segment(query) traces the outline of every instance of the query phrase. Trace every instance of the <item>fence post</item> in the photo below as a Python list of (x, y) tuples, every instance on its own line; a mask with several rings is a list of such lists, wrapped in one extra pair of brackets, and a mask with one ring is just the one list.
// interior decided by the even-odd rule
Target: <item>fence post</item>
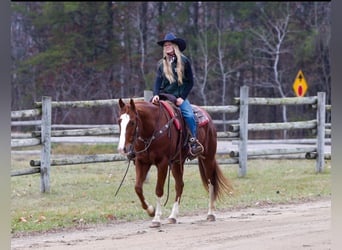
[(240, 177), (244, 177), (247, 173), (247, 158), (248, 158), (247, 154), (248, 132), (248, 102), (249, 90), (247, 86), (242, 86), (240, 90), (240, 112), (239, 125), (240, 129), (239, 134), (240, 138), (239, 143), (239, 169), (238, 176)]
[(51, 140), (51, 107), (52, 109), (51, 102), (51, 97), (43, 96), (42, 99), (42, 112), (41, 135), (41, 144), (42, 142), (41, 157), (40, 174), (41, 178), (41, 192), (50, 192), (50, 162)]
[(151, 101), (152, 95), (153, 97), (153, 92), (149, 90), (144, 90), (144, 100), (148, 102), (150, 99)]
[(324, 165), (325, 144), (325, 115), (326, 109), (325, 105), (326, 97), (324, 92), (318, 92), (317, 97), (317, 148), (316, 169), (316, 173), (321, 172), (323, 171)]
[[(150, 90), (144, 90), (144, 101), (149, 102), (153, 96), (153, 92)], [(149, 171), (146, 176), (145, 180), (146, 184), (149, 180), (150, 178), (150, 171)]]

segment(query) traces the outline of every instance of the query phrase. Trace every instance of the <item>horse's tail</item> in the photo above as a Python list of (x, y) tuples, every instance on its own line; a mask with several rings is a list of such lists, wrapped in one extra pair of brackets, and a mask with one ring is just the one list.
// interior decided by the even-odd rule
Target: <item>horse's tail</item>
[[(210, 176), (206, 176), (208, 175), (210, 171), (206, 170), (205, 167), (204, 163), (202, 159), (199, 159), (199, 167), (202, 183), (207, 192), (209, 191), (209, 185), (208, 187), (209, 182), (213, 185), (214, 189), (214, 199), (220, 199), (224, 197), (226, 195), (231, 196), (233, 193), (234, 188), (233, 187), (231, 181), (226, 177), (225, 176), (217, 163), (216, 159), (213, 159), (211, 163), (210, 167), (212, 171)], [(207, 168), (209, 167), (208, 165)]]
[(217, 164), (216, 160), (214, 160), (216, 165), (215, 168), (213, 176), (214, 188), (214, 198), (217, 199), (215, 198), (221, 199), (223, 196), (228, 195), (232, 195), (234, 190), (232, 184), (230, 180), (226, 177), (225, 176), (220, 168)]
[(205, 150), (203, 154), (198, 157), (198, 164), (200, 172), (202, 182), (205, 189), (209, 192), (209, 183), (213, 184), (214, 194), (214, 199), (220, 199), (227, 195), (232, 195), (233, 187), (229, 179), (225, 177), (222, 171), (219, 166), (215, 157), (216, 153), (217, 141), (217, 134), (216, 129), (209, 114), (206, 114), (209, 119), (207, 126), (202, 127), (198, 132), (201, 138), (201, 143), (205, 146)]

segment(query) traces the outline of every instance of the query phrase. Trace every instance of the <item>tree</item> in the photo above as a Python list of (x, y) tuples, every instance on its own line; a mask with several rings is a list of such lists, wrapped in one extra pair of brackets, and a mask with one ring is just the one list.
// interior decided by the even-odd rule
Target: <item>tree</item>
[[(255, 62), (258, 62), (255, 68), (262, 72), (263, 72), (259, 77), (256, 82), (251, 84), (260, 89), (265, 88), (271, 88), (275, 90), (278, 96), (286, 98), (289, 87), (283, 77), (287, 73), (287, 69), (285, 65), (281, 63), (282, 57), (285, 53), (290, 53), (290, 49), (286, 43), (288, 35), (291, 31), (289, 29), (289, 25), (292, 15), (289, 3), (270, 3), (260, 8), (260, 22), (257, 27), (251, 29), (252, 34), (254, 34), (256, 38), (256, 45), (253, 49), (253, 54), (256, 59)], [(282, 105), (282, 116), (283, 122), (287, 122), (287, 118), (286, 105)], [(284, 131), (284, 138), (286, 138), (286, 131)]]
[[(185, 52), (192, 62), (195, 80), (195, 90), (189, 96), (192, 102), (200, 105), (231, 104), (234, 97), (238, 96), (240, 87), (244, 85), (250, 85), (250, 96), (293, 96), (292, 85), (298, 70), (302, 68), (309, 86), (308, 94), (314, 95), (319, 91), (325, 91), (330, 101), (330, 67), (329, 52), (330, 30), (330, 2), (324, 2), (85, 2), (12, 2), (12, 55), (13, 59), (12, 90), (12, 109), (31, 108), (35, 101), (40, 101), (42, 95), (52, 96), (53, 100), (82, 100), (142, 96), (145, 89), (152, 89), (157, 63), (161, 56), (161, 48), (155, 43), (164, 37), (165, 33), (173, 32), (187, 41), (188, 46)], [(62, 111), (55, 115), (53, 122), (60, 121), (71, 122), (75, 118), (80, 122), (112, 120), (116, 112), (114, 107), (109, 111), (81, 112), (77, 115)], [(260, 115), (269, 116), (272, 121), (290, 119), (299, 114), (289, 108), (276, 113), (273, 107), (262, 110), (262, 114), (251, 111), (250, 121), (256, 121)]]

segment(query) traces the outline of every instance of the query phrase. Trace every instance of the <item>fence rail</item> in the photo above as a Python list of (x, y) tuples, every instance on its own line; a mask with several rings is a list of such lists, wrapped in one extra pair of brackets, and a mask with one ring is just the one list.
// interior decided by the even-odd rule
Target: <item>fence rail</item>
[[(240, 121), (238, 125), (229, 127), (234, 131), (239, 131), (240, 142), (239, 143), (239, 176), (245, 176), (247, 173), (247, 161), (249, 153), (247, 150), (248, 142), (248, 131), (265, 130), (271, 130), (280, 129), (284, 130), (295, 129), (317, 129), (317, 139), (315, 151), (316, 153), (316, 172), (322, 172), (324, 167), (324, 158), (325, 133), (326, 135), (325, 126), (325, 114), (326, 110), (325, 97), (325, 93), (319, 92), (316, 97), (302, 97), (280, 98), (249, 98), (248, 94), (249, 90), (247, 86), (242, 86), (240, 92), (240, 98), (235, 98), (235, 102), (240, 104)], [(249, 105), (302, 105), (304, 104), (316, 105), (315, 106), (317, 110), (316, 115), (316, 120), (286, 123), (274, 123), (252, 124), (248, 124), (248, 109)]]
[[(218, 151), (218, 154), (225, 154), (230, 156), (230, 159), (220, 159), (220, 163), (225, 164), (239, 164), (239, 176), (242, 177), (247, 174), (247, 161), (259, 156), (276, 155), (304, 154), (307, 159), (316, 159), (316, 172), (322, 172), (324, 167), (324, 160), (330, 157), (324, 154), (325, 136), (331, 134), (331, 124), (325, 124), (325, 112), (331, 110), (331, 105), (325, 105), (325, 93), (320, 93), (316, 96), (312, 97), (266, 98), (248, 97), (248, 87), (241, 87), (239, 98), (234, 98), (234, 105), (218, 106), (200, 106), (209, 113), (239, 113), (239, 119), (235, 121), (230, 121), (228, 125), (228, 131), (217, 131), (218, 139), (229, 139), (238, 144), (238, 150), (228, 150), (223, 153)], [(78, 156), (69, 156), (63, 159), (51, 159), (51, 144), (53, 138), (62, 137), (85, 136), (102, 136), (113, 135), (118, 136), (119, 132), (119, 128), (117, 124), (109, 125), (63, 125), (51, 124), (51, 118), (52, 108), (80, 108), (88, 108), (102, 106), (110, 106), (117, 105), (119, 99), (106, 100), (52, 102), (50, 97), (43, 97), (41, 102), (35, 102), (36, 109), (17, 111), (11, 111), (11, 119), (32, 118), (36, 118), (36, 120), (30, 121), (11, 121), (12, 126), (20, 126), (33, 125), (40, 126), (40, 130), (31, 132), (31, 138), (22, 138), (13, 136), (11, 140), (11, 148), (42, 145), (40, 160), (30, 160), (30, 169), (11, 172), (11, 176), (16, 176), (40, 173), (41, 177), (41, 192), (49, 192), (50, 188), (50, 166), (61, 165), (67, 165), (97, 162), (120, 161), (126, 160), (126, 158), (117, 154), (105, 154)], [(317, 131), (317, 138), (312, 141), (317, 145), (308, 147), (299, 147), (288, 149), (273, 147), (269, 149), (248, 150), (248, 131), (254, 131), (277, 130), (290, 130), (292, 129), (309, 129)], [(308, 105), (317, 110), (317, 119), (305, 121), (276, 123), (248, 123), (248, 109), (249, 105), (304, 105)], [(152, 94), (150, 91), (146, 91), (143, 98), (134, 98), (134, 100), (149, 100)], [(193, 160), (189, 164), (195, 164), (198, 160)], [(126, 97), (125, 101), (130, 100)], [(41, 119), (37, 118), (41, 115)]]

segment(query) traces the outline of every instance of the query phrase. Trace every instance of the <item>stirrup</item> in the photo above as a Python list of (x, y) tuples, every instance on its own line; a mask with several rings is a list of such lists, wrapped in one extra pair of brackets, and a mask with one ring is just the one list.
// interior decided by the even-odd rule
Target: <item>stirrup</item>
[(191, 137), (189, 140), (190, 144), (193, 144), (198, 141), (196, 138), (197, 137)]
[[(203, 145), (196, 139), (195, 138), (190, 138), (189, 148), (189, 152), (192, 157), (196, 157), (202, 153), (203, 153), (204, 149)], [(191, 143), (191, 140), (192, 139), (195, 139), (193, 140), (192, 141)]]

